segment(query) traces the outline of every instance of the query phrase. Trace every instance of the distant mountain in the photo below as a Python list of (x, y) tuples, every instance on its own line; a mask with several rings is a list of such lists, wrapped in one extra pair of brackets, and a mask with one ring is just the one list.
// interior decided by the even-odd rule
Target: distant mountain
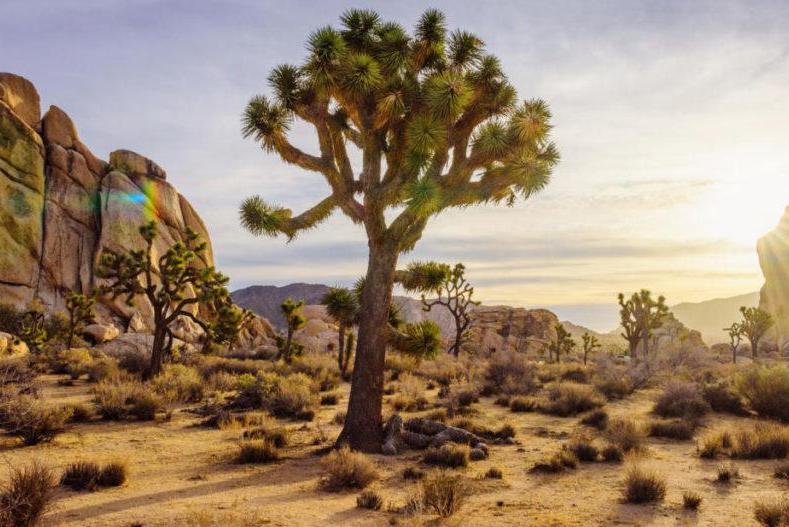
[(728, 337), (723, 328), (738, 320), (741, 316), (739, 310), (740, 306), (746, 306), (751, 307), (759, 305), (760, 292), (755, 292), (732, 297), (715, 299), (694, 303), (680, 303), (670, 308), (678, 320), (688, 327), (700, 331), (705, 342), (710, 345), (715, 343), (728, 342)]
[(597, 337), (599, 342), (604, 348), (613, 346), (616, 347), (622, 347), (624, 342), (620, 335), (620, 331), (618, 329), (607, 333), (601, 333), (583, 326), (567, 321), (560, 321), (565, 330), (569, 332), (571, 336), (575, 339), (579, 346), (580, 345), (583, 333), (588, 333), (593, 336)]
[(231, 297), (236, 304), (266, 318), (275, 327), (282, 329), (285, 325), (285, 320), (280, 310), (280, 304), (286, 299), (303, 300), (307, 305), (320, 303), (323, 296), (330, 287), (320, 284), (295, 283), (284, 286), (257, 285), (237, 290), (231, 293)]

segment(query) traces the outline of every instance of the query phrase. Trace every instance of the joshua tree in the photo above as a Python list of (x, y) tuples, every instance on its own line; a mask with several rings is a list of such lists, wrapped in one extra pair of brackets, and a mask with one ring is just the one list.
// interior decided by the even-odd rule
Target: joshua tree
[(335, 287), (328, 290), (322, 299), (322, 304), (326, 305), (327, 313), (338, 323), (338, 366), (342, 375), (346, 374), (352, 351), (351, 347), (346, 348), (346, 331), (357, 323), (359, 312), (359, 306), (358, 299), (354, 292), (347, 288)]
[(550, 342), (548, 346), (549, 356), (549, 360), (550, 362), (555, 354), (557, 364), (561, 362), (561, 354), (569, 355), (569, 354), (576, 345), (576, 343), (570, 334), (561, 323), (555, 325), (556, 339)]
[[(540, 99), (517, 103), (515, 88), (506, 79), (498, 59), (484, 53), (482, 40), (472, 34), (459, 30), (448, 36), (443, 13), (430, 9), (421, 16), (412, 37), (397, 23), (385, 22), (373, 11), (351, 9), (341, 16), (342, 28), (324, 27), (309, 35), (306, 60), (300, 65), (280, 65), (268, 76), (274, 97), (257, 96), (250, 100), (243, 117), (243, 133), (287, 162), (324, 177), (330, 188), (329, 196), (297, 216), (288, 209), (268, 204), (256, 195), (241, 205), (241, 223), (254, 234), (296, 236), (300, 231), (314, 227), (338, 210), (365, 229), (369, 250), (365, 287), (363, 291), (353, 381), (345, 425), (338, 442), (365, 451), (379, 451), (382, 440), (381, 408), (388, 313), (399, 254), (414, 249), (430, 218), (447, 209), (494, 203), (514, 204), (518, 196), (528, 198), (545, 186), (559, 155), (550, 140), (550, 111)], [(320, 152), (317, 156), (305, 152), (288, 141), (288, 133), (295, 117), (314, 127)], [(355, 170), (347, 145), (360, 149), (361, 168)]]
[(95, 299), (91, 296), (86, 296), (82, 294), (74, 292), (69, 292), (66, 297), (66, 307), (68, 311), (68, 323), (67, 348), (72, 348), (74, 335), (82, 329), (85, 323), (90, 322), (94, 316), (94, 309)]
[(725, 332), (726, 330), (730, 338), (730, 345), (732, 353), (732, 360), (734, 364), (736, 364), (737, 358), (737, 352), (741, 342), (744, 332), (742, 323), (735, 323), (737, 322), (731, 324), (728, 328), (724, 328)]
[(622, 335), (628, 342), (631, 357), (635, 359), (638, 342), (642, 343), (644, 358), (648, 365), (649, 355), (649, 340), (652, 335), (652, 331), (659, 328), (663, 325), (664, 319), (669, 312), (664, 296), (659, 296), (657, 300), (652, 299), (650, 291), (643, 289), (639, 292), (633, 294), (626, 302), (624, 294), (620, 293), (618, 297), (620, 308), (620, 322), (625, 331)]
[(588, 333), (589, 332), (584, 332), (582, 336), (583, 358), (583, 362), (585, 366), (587, 363), (588, 355), (595, 352), (596, 350), (600, 349), (601, 346), (597, 337)]
[(293, 337), (294, 332), (302, 327), (305, 323), (305, 318), (301, 315), (300, 310), (304, 304), (303, 300), (296, 301), (288, 297), (279, 307), (286, 320), (286, 337), (279, 347), (279, 351), (277, 359), (282, 358), (288, 363), (291, 361), (294, 350), (301, 350), (300, 346), (294, 348)]
[(757, 360), (758, 348), (760, 341), (766, 332), (773, 326), (774, 322), (772, 316), (767, 312), (757, 307), (749, 307), (741, 306), (740, 311), (744, 319), (740, 322), (741, 330), (750, 342), (752, 358), (754, 362)]
[(427, 300), (426, 295), (422, 295), (423, 310), (430, 312), (433, 306), (440, 305), (446, 307), (454, 319), (456, 332), (454, 340), (448, 351), (457, 357), (471, 322), (470, 313), (470, 306), (480, 305), (471, 299), (474, 289), (465, 279), (465, 266), (461, 263), (457, 263), (452, 270), (447, 272), (445, 279), (437, 291), (438, 298), (431, 300)]
[(21, 319), (21, 326), (20, 337), (29, 347), (31, 351), (36, 352), (41, 351), (48, 338), (44, 308), (43, 304), (39, 298), (34, 298), (29, 304), (23, 313)]
[[(210, 339), (221, 326), (220, 334), (226, 332), (227, 317), (233, 310), (218, 308), (231, 302), (226, 285), (229, 279), (209, 266), (198, 266), (197, 261), (203, 262), (206, 246), (193, 231), (188, 231), (184, 242), (176, 242), (155, 262), (152, 255), (153, 243), (157, 235), (155, 222), (151, 222), (140, 227), (139, 231), (145, 243), (145, 249), (120, 252), (104, 250), (96, 275), (110, 282), (99, 288), (99, 292), (116, 297), (125, 296), (127, 305), (132, 306), (135, 296), (144, 296), (152, 306), (154, 329), (151, 363), (143, 373), (144, 379), (149, 379), (159, 374), (164, 358), (171, 353), (174, 336), (169, 326), (182, 317), (190, 319), (203, 329)], [(201, 304), (214, 310), (217, 315), (215, 323), (201, 317), (196, 310)]]

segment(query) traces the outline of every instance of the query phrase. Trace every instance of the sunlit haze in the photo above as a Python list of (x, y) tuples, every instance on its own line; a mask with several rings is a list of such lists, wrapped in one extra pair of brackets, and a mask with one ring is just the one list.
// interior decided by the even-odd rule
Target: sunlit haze
[[(554, 136), (562, 157), (551, 183), (540, 195), (511, 207), (488, 207), (447, 212), (431, 222), (416, 250), (403, 258), (463, 262), (482, 302), (552, 308), (563, 318), (604, 331), (615, 327), (615, 294), (645, 287), (666, 296), (670, 304), (736, 295), (757, 290), (763, 282), (755, 249), (756, 239), (776, 225), (789, 200), (789, 4), (783, 2), (650, 2), (431, 2), (446, 13), (449, 27), (475, 31), (501, 60), (521, 98), (541, 97), (549, 103), (554, 115)], [(4, 0), (0, 12), (0, 70), (23, 74), (37, 85), (44, 106), (56, 103), (73, 117), (83, 140), (101, 158), (116, 148), (133, 149), (157, 161), (205, 219), (211, 235), (218, 267), (231, 276), (233, 287), (298, 282), (349, 284), (366, 268), (366, 240), (362, 230), (337, 213), (327, 224), (292, 241), (254, 238), (238, 225), (238, 204), (253, 193), (298, 211), (323, 197), (328, 188), (321, 178), (287, 165), (240, 135), (239, 117), (250, 96), (267, 92), (266, 77), (273, 65), (303, 60), (305, 38), (312, 29), (335, 23), (340, 12), (359, 3), (239, 1), (230, 2), (83, 0)], [(421, 2), (363, 2), (410, 29), (425, 6)], [(295, 143), (313, 151), (317, 148), (308, 129), (295, 128)]]

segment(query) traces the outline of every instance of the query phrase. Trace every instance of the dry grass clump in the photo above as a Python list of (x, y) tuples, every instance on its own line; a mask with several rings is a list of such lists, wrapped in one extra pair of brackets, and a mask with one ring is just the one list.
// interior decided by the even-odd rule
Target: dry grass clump
[(357, 503), (357, 508), (372, 510), (380, 510), (385, 502), (379, 493), (371, 490), (365, 490), (357, 496), (356, 505)]
[(604, 430), (608, 427), (609, 418), (608, 413), (601, 409), (597, 409), (592, 411), (581, 419), (581, 424), (595, 428), (599, 430)]
[(332, 420), (333, 423), (337, 425), (344, 425), (345, 420), (346, 416), (346, 412), (341, 411), (337, 412), (336, 412)]
[(128, 467), (124, 461), (113, 461), (103, 466), (98, 477), (98, 485), (104, 487), (115, 487), (123, 485), (126, 481), (128, 476)]
[(23, 394), (14, 396), (4, 399), (0, 404), (0, 425), (7, 430), (9, 434), (16, 436), (26, 445), (35, 445), (41, 443), (49, 442), (65, 430), (65, 426), (72, 413), (71, 408), (63, 405), (57, 406), (49, 404), (32, 396)]
[(783, 501), (763, 502), (757, 502), (754, 506), (754, 518), (759, 524), (765, 527), (786, 527), (789, 523), (789, 500), (781, 500)]
[(138, 382), (128, 382), (114, 383), (103, 381), (93, 388), (94, 402), (100, 415), (106, 420), (124, 420), (133, 417), (139, 420), (154, 420), (157, 413), (163, 409), (164, 403), (160, 396), (152, 392), (144, 385)]
[(267, 439), (243, 440), (239, 445), (239, 450), (236, 459), (237, 463), (246, 464), (269, 463), (277, 460), (279, 457), (278, 449), (273, 442)]
[(598, 460), (599, 450), (594, 444), (594, 440), (587, 436), (583, 435), (575, 438), (565, 445), (564, 447), (567, 451), (572, 452), (579, 461), (584, 462), (594, 462)]
[(617, 418), (611, 420), (605, 434), (610, 443), (619, 447), (622, 451), (627, 452), (641, 449), (645, 434), (642, 426), (633, 419), (623, 418)]
[(186, 403), (193, 402), (198, 402), (202, 400), (204, 395), (204, 381), (196, 368), (186, 366), (182, 364), (167, 364), (163, 370), (152, 382), (152, 387), (154, 391), (169, 401)]
[(507, 395), (528, 395), (537, 390), (538, 386), (536, 375), (536, 367), (526, 359), (524, 354), (513, 351), (500, 351), (493, 354), (489, 361), (485, 374), (486, 387), (489, 393), (499, 393)]
[(321, 396), (320, 403), (323, 406), (330, 406), (337, 405), (339, 400), (339, 396), (334, 393), (329, 394), (325, 394)]
[(404, 469), (402, 473), (403, 479), (412, 480), (419, 480), (425, 477), (426, 473), (425, 471), (417, 467), (413, 467), (409, 466)]
[(646, 470), (637, 466), (633, 466), (629, 471), (625, 480), (624, 497), (624, 501), (628, 503), (639, 504), (657, 502), (663, 501), (666, 493), (666, 483), (663, 477), (654, 472)]
[(592, 372), (591, 368), (582, 364), (574, 363), (560, 363), (558, 364), (548, 364), (541, 367), (537, 372), (538, 379), (542, 382), (546, 383), (557, 380), (562, 381), (569, 381), (579, 383), (589, 383), (592, 376)]
[(760, 416), (789, 422), (789, 366), (782, 364), (778, 364), (771, 366), (757, 366), (739, 374), (736, 379), (736, 388), (748, 402), (751, 408), (757, 412)]
[(306, 353), (299, 357), (296, 357), (290, 365), (291, 372), (296, 373), (303, 373), (313, 380), (318, 386), (319, 391), (328, 391), (334, 389), (339, 386), (340, 380), (340, 372), (336, 360), (326, 353)]
[[(419, 365), (416, 359), (406, 354), (395, 352), (387, 353), (385, 359), (385, 369), (392, 372), (394, 378), (396, 378), (403, 373), (416, 371)], [(423, 366), (423, 368), (433, 365), (438, 365), (443, 357), (438, 357), (433, 361), (427, 361)]]
[(610, 360), (602, 359), (597, 361), (595, 371), (593, 375), (593, 386), (609, 400), (621, 399), (630, 395), (636, 388), (636, 386), (644, 382), (644, 373), (636, 368), (618, 365)]
[(220, 392), (228, 392), (238, 389), (238, 375), (223, 371), (218, 371), (209, 375), (205, 382), (210, 389)]
[(671, 381), (664, 386), (663, 392), (656, 399), (653, 412), (658, 415), (665, 418), (672, 417), (690, 419), (698, 419), (710, 411), (710, 406), (704, 399), (698, 386), (694, 383), (679, 381)]
[(265, 439), (273, 443), (275, 447), (280, 448), (287, 446), (289, 439), (289, 433), (286, 427), (280, 426), (271, 418), (258, 422), (256, 427), (246, 431), (243, 434), (244, 439)]
[(735, 415), (744, 415), (748, 413), (739, 394), (735, 391), (733, 386), (730, 383), (723, 381), (705, 384), (702, 388), (702, 396), (714, 412), (729, 413)]
[(50, 506), (56, 481), (54, 474), (50, 469), (38, 463), (33, 463), (24, 467), (12, 467), (9, 479), (0, 488), (0, 525), (6, 527), (34, 527), (40, 524), (41, 519)]
[(657, 437), (678, 440), (688, 440), (692, 439), (695, 432), (695, 424), (686, 420), (652, 420), (649, 425), (649, 435), (652, 437)]
[(223, 372), (238, 376), (245, 374), (255, 376), (260, 372), (269, 371), (273, 366), (271, 361), (263, 360), (246, 360), (231, 358), (212, 356), (202, 357), (197, 365), (198, 370), (203, 377), (207, 379), (212, 375), (218, 372)]
[(486, 479), (496, 479), (498, 480), (503, 479), (503, 471), (496, 467), (491, 467), (485, 472), (484, 477)]
[(452, 443), (447, 443), (438, 448), (432, 447), (427, 450), (423, 456), (422, 461), (428, 465), (441, 466), (451, 468), (460, 468), (468, 466), (470, 453), (469, 445), (460, 445)]
[(690, 511), (696, 511), (700, 508), (702, 501), (701, 495), (696, 492), (690, 491), (685, 491), (683, 494), (683, 508)]
[(474, 403), (479, 402), (479, 390), (475, 383), (468, 382), (454, 382), (448, 386), (447, 402), (447, 406), (453, 414), (461, 409), (470, 407)]
[(70, 412), (69, 422), (74, 423), (83, 423), (91, 421), (95, 415), (95, 410), (92, 405), (85, 403), (74, 403), (66, 405)]
[(70, 487), (74, 490), (96, 490), (98, 483), (98, 479), (101, 472), (100, 466), (96, 462), (82, 461), (78, 461), (67, 466), (60, 480), (61, 485)]
[(730, 464), (724, 464), (718, 466), (717, 471), (717, 481), (721, 483), (729, 483), (739, 478), (739, 470), (734, 466)]
[(624, 459), (625, 453), (620, 447), (616, 445), (611, 444), (604, 447), (601, 451), (601, 457), (604, 462), (615, 463), (621, 463)]
[(88, 380), (92, 382), (113, 381), (118, 381), (124, 378), (125, 374), (120, 368), (116, 359), (108, 357), (102, 357), (94, 359), (87, 367), (86, 370)]
[(509, 401), (509, 406), (511, 411), (517, 413), (532, 412), (537, 410), (538, 404), (537, 400), (531, 397), (514, 397)]
[(530, 472), (541, 473), (556, 473), (561, 472), (567, 469), (573, 469), (577, 468), (578, 460), (574, 453), (567, 450), (562, 450), (542, 460), (536, 462), (530, 470)]
[(31, 358), (27, 356), (17, 357), (4, 357), (0, 356), (0, 385), (14, 384), (21, 385), (28, 385), (34, 378), (36, 373), (32, 367)]
[(363, 489), (379, 477), (377, 469), (371, 459), (362, 453), (351, 451), (347, 446), (343, 447), (330, 453), (324, 460), (325, 475), (321, 481), (321, 487), (328, 491), (338, 491), (351, 488)]
[(89, 350), (82, 348), (73, 348), (60, 351), (55, 361), (54, 368), (56, 372), (68, 373), (71, 378), (76, 380), (87, 372), (93, 360)]
[(549, 387), (547, 393), (547, 401), (538, 408), (542, 412), (563, 417), (571, 416), (600, 407), (605, 403), (600, 394), (592, 387), (572, 382), (560, 382)]
[(758, 423), (751, 428), (744, 428), (731, 432), (726, 430), (715, 432), (703, 438), (698, 448), (700, 458), (713, 458), (723, 455), (738, 459), (782, 459), (789, 456), (789, 428), (777, 424), (767, 423)]
[(413, 374), (405, 372), (400, 376), (398, 382), (397, 395), (391, 399), (391, 403), (396, 411), (411, 411), (422, 410), (427, 407), (428, 401), (424, 394), (424, 382)]
[(452, 475), (445, 473), (439, 473), (426, 478), (422, 481), (420, 486), (421, 504), (424, 509), (433, 511), (434, 513), (443, 518), (449, 517), (459, 511), (469, 494), (469, 490), (468, 486), (462, 477), (458, 475)]

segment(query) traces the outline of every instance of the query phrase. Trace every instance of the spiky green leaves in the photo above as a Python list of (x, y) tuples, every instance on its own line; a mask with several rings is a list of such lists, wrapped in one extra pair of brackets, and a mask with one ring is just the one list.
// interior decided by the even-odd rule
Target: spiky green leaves
[(418, 71), (424, 69), (432, 68), (438, 70), (442, 69), (444, 65), (444, 61), (446, 30), (445, 18), (442, 12), (435, 9), (428, 9), (420, 18), (417, 25), (415, 33), (416, 41), (414, 44), (412, 62)]
[(291, 121), (291, 113), (283, 107), (270, 101), (264, 96), (255, 96), (249, 101), (242, 117), (242, 134), (244, 138), (252, 137), (261, 144), (266, 151), (273, 151), (275, 142), (289, 130)]
[(504, 125), (496, 120), (483, 125), (478, 131), (473, 141), (472, 152), (481, 155), (484, 159), (497, 160), (505, 157), (510, 150), (512, 142), (510, 133)]
[(450, 272), (449, 266), (445, 264), (434, 262), (413, 262), (407, 266), (405, 270), (396, 272), (396, 281), (406, 290), (410, 292), (429, 292), (436, 291), (446, 279)]
[(441, 334), (439, 326), (435, 322), (428, 320), (415, 323), (408, 323), (402, 330), (398, 332), (392, 342), (394, 346), (398, 351), (420, 359), (427, 359), (435, 357), (439, 351), (441, 346)]
[(432, 76), (427, 80), (425, 88), (425, 101), (432, 114), (439, 120), (449, 120), (457, 118), (471, 100), (471, 92), (462, 74), (450, 71), (446, 71)]
[(359, 313), (359, 300), (357, 294), (353, 291), (347, 288), (341, 287), (331, 287), (324, 295), (320, 303), (325, 305), (327, 313), (339, 323), (347, 326), (354, 325)]
[(411, 182), (406, 189), (405, 201), (408, 208), (412, 211), (419, 217), (426, 217), (440, 210), (442, 202), (441, 197), (441, 188), (438, 182), (434, 178), (426, 177), (422, 177)]
[(375, 11), (359, 9), (351, 9), (344, 12), (340, 18), (341, 22), (345, 29), (341, 33), (342, 37), (349, 46), (356, 51), (361, 51), (369, 48), (373, 41), (373, 35), (380, 22), (380, 16)]
[(270, 205), (259, 196), (252, 196), (243, 201), (240, 208), (240, 219), (242, 226), (254, 235), (261, 235), (274, 236), (283, 232), (287, 233), (287, 223), (291, 215), (291, 210)]
[(430, 116), (424, 115), (418, 115), (413, 118), (407, 129), (407, 139), (410, 150), (420, 154), (428, 154), (443, 144), (446, 139), (446, 127), (438, 121)]
[(393, 23), (387, 23), (380, 26), (378, 30), (378, 42), (376, 48), (375, 56), (381, 66), (382, 71), (385, 75), (390, 76), (396, 75), (401, 69), (405, 67), (409, 59), (409, 50), (410, 38), (406, 32), (399, 24)]
[(513, 137), (518, 143), (523, 145), (530, 144), (534, 144), (543, 141), (547, 136), (551, 128), (550, 124), (551, 114), (549, 107), (544, 101), (537, 99), (533, 99), (528, 101), (524, 101), (523, 105), (516, 110), (512, 116), (510, 121), (510, 125)]
[(451, 65), (457, 68), (469, 68), (475, 65), (481, 59), (484, 43), (477, 36), (465, 31), (454, 31), (450, 38), (448, 57)]
[(338, 76), (338, 71), (342, 61), (346, 55), (347, 51), (346, 43), (341, 34), (332, 28), (327, 26), (318, 30), (311, 34), (308, 40), (308, 46), (309, 56), (304, 66), (304, 70), (313, 86), (319, 90), (329, 89)]
[(357, 96), (362, 96), (368, 94), (379, 86), (382, 81), (379, 65), (370, 55), (364, 54), (353, 54), (343, 68), (343, 77), (341, 83), (342, 87), (350, 94)]
[(303, 72), (297, 67), (292, 65), (284, 64), (274, 68), (268, 77), (268, 81), (273, 90), (280, 105), (289, 110), (295, 109), (296, 105), (303, 101), (304, 93), (304, 89)]

